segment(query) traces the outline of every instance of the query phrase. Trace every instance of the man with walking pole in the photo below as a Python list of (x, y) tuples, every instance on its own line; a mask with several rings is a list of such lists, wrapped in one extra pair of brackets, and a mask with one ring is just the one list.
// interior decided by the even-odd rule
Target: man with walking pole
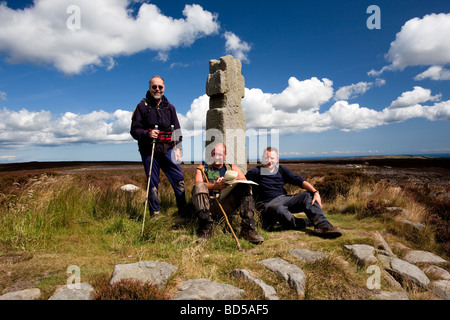
[[(160, 169), (164, 172), (168, 179), (174, 191), (179, 215), (183, 216), (186, 204), (184, 177), (180, 165), (182, 158), (181, 152), (182, 146), (182, 138), (180, 125), (177, 116), (175, 107), (168, 101), (164, 94), (165, 88), (165, 81), (159, 76), (153, 76), (149, 82), (149, 89), (144, 99), (142, 99), (133, 112), (130, 132), (133, 138), (137, 140), (140, 154), (147, 178), (147, 191), (146, 206), (148, 204), (151, 217), (160, 213), (159, 196), (158, 190), (160, 179)], [(172, 138), (176, 132), (176, 140)]]

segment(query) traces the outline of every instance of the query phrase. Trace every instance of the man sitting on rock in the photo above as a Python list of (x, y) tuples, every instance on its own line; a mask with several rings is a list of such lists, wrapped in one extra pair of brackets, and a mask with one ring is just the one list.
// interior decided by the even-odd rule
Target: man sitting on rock
[[(310, 226), (314, 226), (314, 234), (326, 237), (338, 237), (342, 235), (342, 230), (333, 226), (327, 219), (321, 208), (322, 207), (320, 194), (313, 186), (300, 176), (295, 174), (287, 168), (279, 165), (278, 149), (271, 147), (267, 147), (263, 153), (262, 164), (247, 172), (246, 178), (259, 184), (254, 189), (254, 193), (259, 205), (260, 202), (263, 208), (262, 213), (263, 227), (268, 229), (273, 226), (278, 222), (283, 229), (292, 229), (296, 230), (305, 228)], [(288, 183), (306, 189), (307, 191), (293, 195), (288, 195), (284, 185)], [(298, 218), (291, 213), (304, 212), (308, 219)]]
[[(226, 146), (222, 143), (217, 143), (211, 151), (211, 165), (198, 165), (195, 176), (195, 184), (192, 193), (192, 202), (199, 221), (198, 235), (200, 239), (206, 240), (212, 236), (214, 218), (222, 216), (221, 210), (217, 202), (214, 198), (218, 196), (227, 188), (231, 188), (226, 180), (227, 176), (231, 176), (231, 179), (242, 180), (246, 180), (245, 176), (237, 165), (226, 163)], [(241, 229), (240, 236), (245, 239), (253, 243), (258, 244), (264, 241), (263, 237), (256, 233), (254, 215), (255, 205), (251, 185), (243, 183), (239, 183), (224, 197), (220, 197), (220, 203), (226, 214), (230, 215), (237, 211), (239, 212), (241, 219)]]

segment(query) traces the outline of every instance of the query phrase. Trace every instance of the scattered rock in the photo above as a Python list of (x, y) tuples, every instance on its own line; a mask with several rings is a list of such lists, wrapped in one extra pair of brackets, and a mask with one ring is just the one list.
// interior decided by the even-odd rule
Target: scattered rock
[(353, 255), (357, 260), (360, 265), (365, 265), (377, 263), (377, 260), (375, 256), (374, 257), (375, 248), (369, 245), (363, 244), (355, 244), (353, 245), (344, 245), (344, 248), (352, 253)]
[(177, 267), (165, 262), (153, 261), (143, 261), (135, 263), (116, 265), (114, 269), (110, 284), (117, 282), (123, 279), (129, 279), (141, 281), (145, 283), (147, 281), (151, 284), (156, 285), (159, 289), (163, 289), (166, 285), (168, 280), (172, 274), (176, 272), (179, 269)]
[(404, 257), (405, 260), (413, 264), (422, 263), (442, 265), (444, 265), (448, 262), (446, 260), (438, 256), (433, 253), (427, 251), (417, 250), (413, 250), (408, 252), (407, 252), (405, 256)]
[(93, 299), (95, 291), (91, 285), (87, 283), (80, 283), (78, 284), (74, 284), (75, 288), (71, 289), (70, 290), (67, 286), (63, 286), (56, 290), (54, 294), (48, 300), (89, 300)]
[(299, 267), (284, 260), (279, 258), (269, 258), (271, 259), (266, 259), (259, 262), (279, 276), (283, 278), (289, 285), (295, 289), (300, 298), (303, 298), (305, 294), (306, 277), (303, 271)]
[(30, 288), (32, 289), (28, 289), (12, 292), (10, 292), (0, 296), (0, 300), (35, 300), (40, 298), (41, 294), (41, 293), (40, 289), (36, 288)]
[(403, 282), (410, 281), (414, 283), (423, 288), (427, 288), (430, 283), (430, 281), (423, 271), (416, 266), (405, 261), (397, 258), (380, 255), (379, 254), (378, 259), (383, 265), (383, 267), (397, 278), (402, 278)]
[(398, 215), (400, 215), (404, 217), (408, 217), (409, 215), (409, 211), (406, 209), (399, 207), (386, 207), (385, 209), (391, 213)]
[(388, 244), (382, 235), (377, 231), (375, 231), (375, 238), (379, 243), (379, 244), (385, 251), (389, 256), (396, 257), (396, 256), (393, 252)]
[(328, 257), (325, 253), (316, 251), (312, 251), (305, 249), (295, 249), (288, 251), (291, 253), (290, 254), (306, 263), (310, 263), (322, 260), (328, 258)]
[(429, 275), (434, 278), (441, 280), (450, 280), (450, 273), (446, 270), (437, 266), (431, 265), (432, 266), (428, 266), (422, 269), (427, 275)]
[(120, 189), (124, 191), (130, 192), (134, 192), (140, 189), (138, 186), (131, 184), (127, 184), (120, 187)]
[(250, 272), (244, 269), (236, 269), (232, 270), (231, 275), (235, 277), (242, 277), (256, 284), (261, 287), (262, 290), (265, 298), (269, 300), (279, 300), (279, 298), (274, 288), (271, 286), (267, 284), (262, 280), (254, 277), (250, 275)]
[(421, 232), (423, 232), (425, 228), (426, 227), (422, 224), (418, 222), (413, 222), (409, 220), (402, 217), (396, 217), (395, 220), (403, 224), (411, 227), (415, 230)]
[(409, 300), (409, 297), (403, 292), (396, 292), (384, 291), (380, 291), (378, 292), (374, 292), (371, 296), (376, 299), (381, 300)]
[(173, 299), (174, 300), (234, 300), (241, 299), (245, 295), (245, 291), (228, 284), (225, 284), (213, 282), (207, 279), (191, 279), (181, 283), (178, 287), (178, 291)]
[(448, 280), (437, 280), (439, 281), (435, 281), (432, 283), (433, 287), (433, 291), (436, 296), (445, 300), (450, 300), (450, 281)]

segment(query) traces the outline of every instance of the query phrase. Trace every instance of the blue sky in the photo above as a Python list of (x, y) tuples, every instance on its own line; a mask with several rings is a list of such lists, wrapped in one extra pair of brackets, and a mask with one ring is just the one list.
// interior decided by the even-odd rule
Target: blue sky
[[(195, 129), (203, 128), (208, 104), (205, 88), (210, 60), (230, 54), (242, 61), (242, 73), (245, 78), (246, 92), (242, 104), (247, 120), (247, 128), (262, 133), (277, 129), (281, 157), (316, 157), (400, 154), (435, 154), (450, 153), (450, 1), (276, 1), (221, 1), (41, 0), (37, 1), (3, 1), (0, 7), (0, 162), (92, 160), (140, 161), (137, 145), (129, 134), (130, 114), (145, 95), (150, 76), (158, 74), (166, 80), (166, 97), (177, 108), (184, 136), (184, 160), (199, 160), (193, 146), (202, 139)], [(378, 10), (367, 10), (373, 4)]]

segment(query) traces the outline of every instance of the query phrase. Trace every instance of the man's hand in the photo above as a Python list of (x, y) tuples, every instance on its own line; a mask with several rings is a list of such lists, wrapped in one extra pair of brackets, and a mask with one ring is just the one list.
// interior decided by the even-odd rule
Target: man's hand
[(313, 194), (313, 199), (311, 204), (312, 204), (313, 206), (316, 201), (317, 203), (320, 207), (321, 209), (322, 207), (321, 198), (319, 193), (317, 192)]
[(182, 154), (180, 149), (176, 148), (175, 151), (175, 162), (178, 164), (182, 162)]
[(225, 183), (226, 180), (222, 177), (220, 177), (220, 179), (219, 177), (214, 185), (214, 189), (217, 190), (221, 190), (227, 187), (228, 185), (229, 184)]
[(158, 138), (159, 130), (155, 130), (157, 129), (149, 131), (149, 137), (155, 139), (157, 139)]

